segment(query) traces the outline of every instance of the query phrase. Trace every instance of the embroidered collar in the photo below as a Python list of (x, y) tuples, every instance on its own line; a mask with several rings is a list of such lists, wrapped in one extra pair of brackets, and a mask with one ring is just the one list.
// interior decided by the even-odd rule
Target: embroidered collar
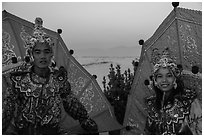
[(49, 67), (48, 66), (50, 73), (49, 71), (49, 76), (46, 78), (41, 77), (34, 72), (33, 71), (33, 66), (30, 66), (28, 69), (28, 70), (30, 73), (30, 77), (32, 82), (40, 84), (44, 84), (48, 83), (48, 82), (51, 78), (54, 72), (53, 68)]

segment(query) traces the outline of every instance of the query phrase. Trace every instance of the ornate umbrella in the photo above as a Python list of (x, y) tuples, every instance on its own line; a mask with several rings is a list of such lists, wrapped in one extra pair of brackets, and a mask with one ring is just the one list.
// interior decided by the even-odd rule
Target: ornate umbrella
[[(68, 49), (66, 45), (63, 41), (60, 35), (62, 31), (59, 28), (58, 33), (48, 29), (43, 28), (44, 32), (52, 39), (55, 44), (54, 47), (54, 59), (58, 68), (61, 66), (65, 67), (68, 73), (68, 79), (71, 85), (72, 91), (77, 97), (84, 105), (88, 112), (89, 116), (93, 118), (97, 123), (99, 128), (99, 132), (115, 130), (121, 128), (121, 125), (117, 123), (112, 110), (111, 106), (104, 95), (96, 80), (94, 76), (90, 75), (78, 62), (72, 55), (73, 51)], [(11, 14), (4, 10), (2, 13), (2, 68), (3, 74), (8, 71), (19, 65), (24, 61), (26, 61), (25, 55), (26, 45), (27, 39), (32, 35), (34, 24), (30, 22)], [(67, 125), (67, 130), (71, 133), (76, 133), (80, 126), (78, 122), (73, 120), (72, 118), (67, 115), (63, 113), (63, 118), (61, 124)], [(10, 84), (4, 76), (2, 78), (2, 82), (3, 98), (4, 96), (6, 87)]]
[(169, 14), (156, 31), (146, 42), (140, 41), (140, 44), (143, 45), (139, 62), (139, 64), (134, 80), (128, 100), (124, 122), (124, 126), (127, 126), (126, 130), (122, 130), (122, 134), (143, 134), (144, 128), (145, 126), (147, 113), (145, 112), (146, 107), (144, 99), (154, 94), (154, 92), (149, 86), (154, 64), (164, 52), (168, 52), (172, 59), (184, 69), (183, 73), (183, 77), (184, 83), (186, 88), (194, 88), (198, 92), (201, 102), (201, 93), (202, 81), (201, 77), (202, 65), (202, 12), (198, 11), (181, 8), (177, 8), (178, 5), (173, 4), (174, 8), (170, 14)]

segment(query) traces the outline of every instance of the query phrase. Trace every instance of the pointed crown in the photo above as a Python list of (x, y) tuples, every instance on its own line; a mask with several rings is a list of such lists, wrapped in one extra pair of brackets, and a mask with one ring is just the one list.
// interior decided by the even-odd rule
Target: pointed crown
[(43, 20), (41, 18), (37, 17), (35, 20), (35, 25), (32, 37), (30, 39), (28, 44), (32, 47), (36, 44), (35, 43), (39, 42), (42, 43), (48, 43), (50, 45), (52, 44), (51, 39), (50, 37), (46, 36), (46, 34), (43, 30), (43, 25), (42, 27), (43, 23)]

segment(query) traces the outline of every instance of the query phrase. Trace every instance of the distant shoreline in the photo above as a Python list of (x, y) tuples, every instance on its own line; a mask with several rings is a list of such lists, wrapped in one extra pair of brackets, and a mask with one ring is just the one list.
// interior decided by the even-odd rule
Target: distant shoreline
[(113, 63), (110, 61), (100, 61), (102, 62), (90, 63), (86, 64), (82, 64), (82, 66), (86, 66), (84, 67), (95, 65), (100, 65), (104, 64)]
[(82, 55), (84, 56), (77, 56), (75, 57), (78, 62), (91, 74), (93, 74), (97, 76), (97, 79), (96, 79), (101, 88), (102, 89), (103, 89), (103, 85), (102, 83), (104, 76), (108, 81), (108, 76), (110, 69), (110, 64), (113, 64), (114, 69), (117, 65), (120, 65), (121, 67), (121, 73), (124, 73), (124, 71), (130, 69), (132, 73), (133, 72), (133, 68), (132, 61), (134, 60), (136, 61), (140, 59), (134, 56), (86, 56)]
[[(124, 59), (129, 59), (133, 61), (134, 60), (139, 60), (139, 59), (133, 56), (76, 56), (75, 58), (77, 59), (82, 66), (87, 67), (93, 66), (96, 65), (112, 64), (116, 63), (117, 64), (121, 64), (116, 62), (123, 60)], [(117, 61), (112, 61), (114, 60), (119, 60)]]

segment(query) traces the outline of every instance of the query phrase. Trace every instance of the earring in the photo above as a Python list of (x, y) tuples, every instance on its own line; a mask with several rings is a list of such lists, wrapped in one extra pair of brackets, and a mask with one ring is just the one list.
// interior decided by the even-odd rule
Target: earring
[(174, 88), (175, 90), (177, 88), (177, 84), (175, 80), (173, 84)]
[(55, 68), (56, 66), (56, 62), (54, 60), (54, 56), (52, 56), (51, 61), (49, 66)]
[(154, 78), (153, 82), (154, 80), (154, 85), (157, 86), (158, 86), (158, 84)]

